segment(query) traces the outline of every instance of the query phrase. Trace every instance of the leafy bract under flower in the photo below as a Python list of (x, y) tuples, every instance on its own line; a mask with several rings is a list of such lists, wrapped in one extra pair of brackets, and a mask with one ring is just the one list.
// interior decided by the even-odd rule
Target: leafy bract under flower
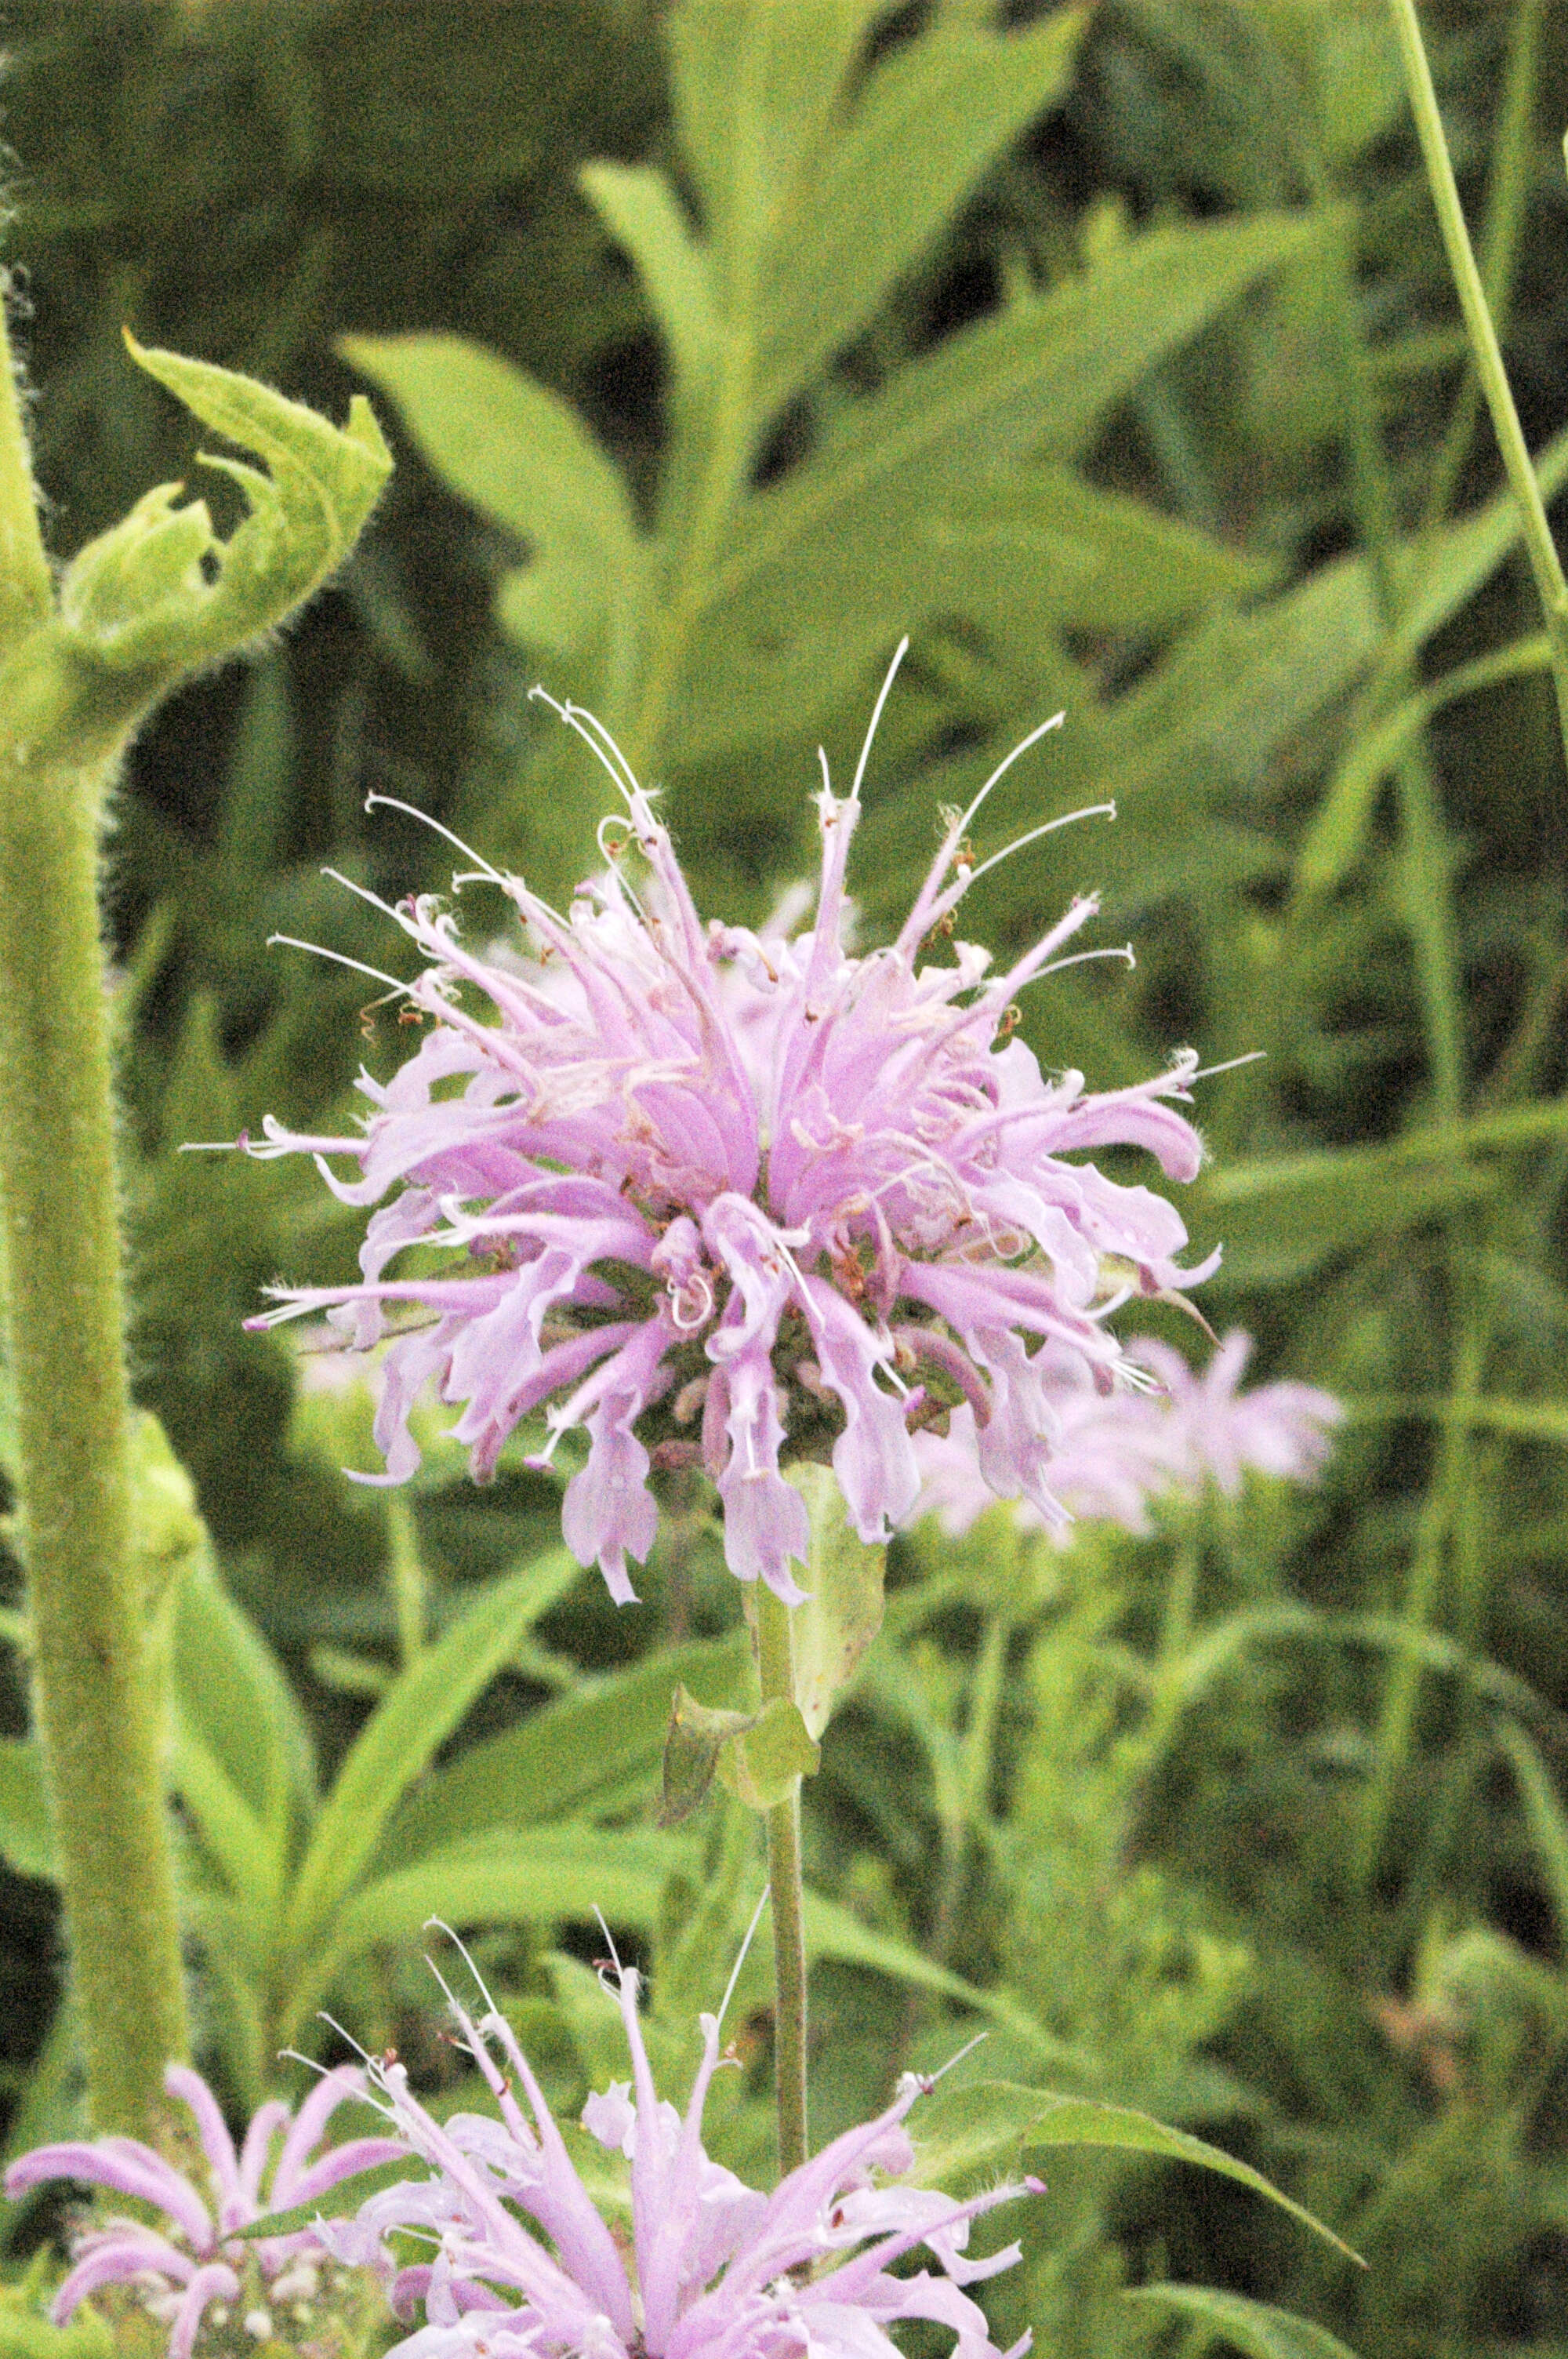
[(148, 2313), (169, 2327), (168, 2359), (189, 2359), (207, 2314), (252, 2299), (249, 2323), (254, 2341), (271, 2335), (273, 2307), (308, 2322), (333, 2261), (313, 2228), (243, 2243), (232, 2232), (323, 2196), (348, 2177), (403, 2155), (402, 2146), (379, 2136), (349, 2141), (313, 2159), (329, 2120), (344, 2099), (362, 2093), (365, 2082), (358, 2068), (341, 2067), (323, 2076), (295, 2115), (284, 2102), (271, 2101), (257, 2110), (237, 2151), (213, 2094), (201, 2076), (189, 2067), (170, 2065), (164, 2084), (191, 2113), (211, 2183), (205, 2191), (161, 2154), (137, 2139), (117, 2136), (45, 2146), (21, 2157), (5, 2171), (5, 2191), (13, 2201), (52, 2180), (81, 2181), (139, 2201), (165, 2216), (157, 2225), (140, 2219), (113, 2218), (76, 2238), (71, 2267), (55, 2296), (49, 2315), (62, 2325), (87, 2297), (112, 2287), (130, 2287)]
[[(372, 2081), (409, 2155), (435, 2175), (370, 2197), (352, 2223), (321, 2229), (345, 2262), (389, 2267), (385, 2239), (395, 2231), (426, 2243), (429, 2255), (395, 2275), (393, 2306), (411, 2321), (422, 2307), (426, 2322), (395, 2349), (402, 2359), (899, 2359), (886, 2328), (899, 2319), (928, 2319), (955, 2332), (957, 2359), (998, 2359), (982, 2310), (961, 2289), (1013, 2264), (1017, 2245), (979, 2261), (965, 2256), (970, 2219), (1029, 2190), (1005, 2185), (962, 2204), (935, 2191), (883, 2183), (914, 2165), (903, 2118), (928, 2083), (906, 2075), (893, 2104), (877, 2118), (842, 2135), (764, 2196), (708, 2157), (702, 2144), (703, 2107), (720, 2055), (719, 2018), (702, 2016), (704, 2050), (685, 2115), (657, 2097), (637, 2017), (638, 1974), (628, 1968), (618, 1978), (633, 2078), (589, 2099), (582, 2119), (591, 2136), (629, 2160), (632, 2228), (629, 2251), (590, 2199), (511, 2027), (492, 2011), (476, 2024), (454, 2003), (461, 2039), (490, 2082), (501, 2118), (466, 2113), (438, 2125), (411, 2093), (400, 2063), (371, 2064)], [(895, 2277), (890, 2265), (924, 2244), (940, 2267)], [(1004, 2358), (1022, 2359), (1027, 2334)]]
[[(1149, 1148), (1170, 1178), (1191, 1179), (1201, 1161), (1197, 1134), (1166, 1100), (1188, 1101), (1195, 1054), (1139, 1086), (1095, 1095), (1072, 1071), (1049, 1079), (1014, 1030), (1016, 994), (1055, 964), (1098, 906), (1086, 897), (1008, 970), (992, 978), (987, 951), (961, 940), (927, 961), (976, 874), (967, 831), (989, 787), (952, 825), (893, 942), (856, 955), (849, 947), (845, 875), (860, 792), (816, 797), (822, 860), (812, 923), (800, 933), (701, 923), (666, 830), (599, 724), (568, 705), (562, 715), (601, 754), (626, 808), (605, 869), (560, 916), (514, 877), (481, 873), (513, 902), (531, 956), (475, 955), (437, 898), (411, 900), (391, 914), (429, 962), (400, 993), (430, 1029), (392, 1081), (359, 1080), (373, 1108), (362, 1136), (302, 1136), (267, 1121), (259, 1156), (309, 1151), (343, 1202), (371, 1207), (357, 1286), (286, 1289), (255, 1326), (323, 1309), (351, 1345), (366, 1350), (389, 1333), (375, 1431), (391, 1483), (418, 1465), (408, 1410), (427, 1382), (463, 1411), (451, 1430), (483, 1480), (519, 1422), (545, 1412), (544, 1463), (568, 1429), (586, 1430), (588, 1456), (564, 1494), (565, 1539), (622, 1601), (657, 1529), (652, 1465), (705, 1464), (722, 1497), (730, 1568), (797, 1601), (790, 1563), (807, 1550), (806, 1510), (781, 1472), (781, 1453), (830, 1456), (852, 1523), (871, 1542), (910, 1516), (922, 1484), (912, 1432), (964, 1399), (973, 1407), (977, 1466), (989, 1487), (1064, 1520), (1051, 1470), (1063, 1436), (1058, 1388), (1046, 1375), (1064, 1354), (1106, 1396), (1117, 1392), (1124, 1355), (1106, 1320), (1126, 1299), (1188, 1288), (1216, 1266), (1180, 1267), (1185, 1228), (1164, 1198), (1068, 1158), (1111, 1144)], [(639, 892), (622, 872), (633, 838), (647, 874)]]
[[(1249, 1336), (1234, 1330), (1224, 1338), (1204, 1374), (1196, 1377), (1170, 1345), (1146, 1337), (1129, 1341), (1127, 1364), (1146, 1376), (1147, 1387), (1106, 1399), (1086, 1380), (1081, 1364), (1057, 1352), (1039, 1354), (1041, 1379), (1054, 1391), (1062, 1434), (1052, 1469), (1053, 1488), (1076, 1519), (1115, 1522), (1137, 1535), (1151, 1530), (1149, 1505), (1161, 1495), (1196, 1494), (1209, 1482), (1234, 1497), (1248, 1468), (1294, 1482), (1310, 1482), (1321, 1469), (1344, 1407), (1328, 1393), (1300, 1382), (1280, 1381), (1243, 1390), (1239, 1383), (1252, 1348)], [(977, 1468), (973, 1412), (966, 1406), (954, 1410), (946, 1437), (924, 1432), (915, 1439), (924, 1484), (909, 1521), (933, 1514), (950, 1536), (963, 1534), (995, 1500)], [(1039, 1527), (1039, 1514), (1026, 1502), (1018, 1512), (1021, 1525)], [(1057, 1538), (1066, 1538), (1071, 1527), (1055, 1526)]]

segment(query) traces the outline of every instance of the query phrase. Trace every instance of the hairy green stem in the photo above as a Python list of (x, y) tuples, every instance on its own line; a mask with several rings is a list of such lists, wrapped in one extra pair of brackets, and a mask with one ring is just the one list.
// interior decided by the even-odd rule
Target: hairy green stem
[[(807, 2157), (806, 2066), (806, 1991), (799, 1783), (787, 1799), (766, 1814), (775, 1971), (775, 2060), (779, 2164), (781, 2178), (801, 2165)], [(775, 1698), (795, 1701), (794, 1653), (789, 1611), (762, 1582), (757, 1584), (757, 1642), (761, 1695), (764, 1703)]]
[(5, 1239), (7, 1349), (16, 1405), (18, 1508), (31, 1621), (37, 1729), (51, 1797), (92, 2114), (98, 2126), (147, 2135), (161, 2109), (164, 2065), (185, 2052), (187, 2033), (148, 1611), (132, 1549), (128, 1394), (124, 1360), (122, 1264), (113, 1147), (110, 1055), (95, 886), (102, 778), (92, 774), (40, 776), (9, 758), (15, 748), (0, 739), (0, 1194)]
[(8, 647), (19, 635), (49, 616), (52, 603), (51, 579), (38, 522), (38, 501), (15, 375), (3, 298), (8, 288), (0, 284), (0, 647)]
[(1524, 542), (1552, 647), (1552, 672), (1566, 759), (1568, 756), (1568, 588), (1513, 397), (1482, 278), (1469, 238), (1413, 0), (1390, 0), (1429, 183), (1472, 350), (1477, 376), (1490, 411), (1507, 475), (1520, 513)]
[(16, 1411), (17, 1521), (27, 1576), (37, 1730), (51, 1800), (92, 2117), (101, 2128), (151, 2134), (162, 2111), (164, 2066), (187, 2049), (186, 2015), (162, 1762), (159, 1701), (147, 1607), (132, 1544), (130, 1427), (108, 1014), (96, 889), (102, 808), (111, 766), (99, 747), (67, 761), (53, 725), (72, 701), (69, 682), (48, 686), (50, 591), (9, 353), (0, 341), (0, 1231), (4, 1236), (5, 1342)]

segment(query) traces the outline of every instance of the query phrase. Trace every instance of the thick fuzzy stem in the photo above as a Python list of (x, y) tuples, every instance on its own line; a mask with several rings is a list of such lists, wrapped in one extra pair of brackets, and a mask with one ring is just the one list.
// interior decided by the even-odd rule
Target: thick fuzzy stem
[(150, 1634), (131, 1542), (129, 1410), (123, 1343), (122, 1258), (114, 1161), (109, 1038), (95, 889), (101, 779), (92, 775), (38, 777), (0, 745), (0, 1197), (5, 1242), (7, 1349), (16, 1404), (18, 1505), (32, 1625), (37, 1723), (52, 1802), (93, 2118), (101, 2127), (146, 2133), (162, 2105), (162, 2070), (186, 2049), (185, 2015)]
[[(149, 2134), (162, 2111), (164, 2066), (186, 2051), (186, 2019), (150, 1634), (132, 1545), (129, 1427), (107, 1006), (95, 883), (104, 768), (66, 766), (26, 742), (9, 703), (0, 723), (0, 1207), (4, 1241), (5, 1343), (16, 1409), (17, 1506), (33, 1634), (37, 1727), (52, 1802), (75, 1987), (86, 2050), (92, 2114), (99, 2127)], [(0, 353), (0, 628), (26, 672), (27, 646), (47, 642), (49, 590), (8, 355)]]
[[(806, 1990), (799, 1784), (797, 1779), (789, 1797), (766, 1814), (775, 1971), (775, 2061), (780, 2177), (804, 2164), (807, 2155), (806, 2071)], [(757, 1599), (758, 1663), (762, 1701), (795, 1701), (792, 1633), (789, 1610), (760, 1582)]]

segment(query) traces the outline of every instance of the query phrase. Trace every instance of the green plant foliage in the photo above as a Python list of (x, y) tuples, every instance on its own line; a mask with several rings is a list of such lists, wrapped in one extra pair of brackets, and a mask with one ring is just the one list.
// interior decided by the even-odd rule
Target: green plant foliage
[[(1552, 2359), (1568, 2313), (1568, 994), (1560, 747), (1518, 528), (1472, 386), (1382, 0), (1108, 0), (1096, 8), (719, 0), (510, 11), (309, 0), (99, 12), (41, 4), (8, 21), (5, 120), (50, 543), (112, 639), (124, 566), (211, 613), (274, 495), (216, 478), (204, 512), (147, 485), (185, 474), (190, 424), (119, 328), (342, 419), (358, 386), (400, 445), (368, 532), (302, 622), (146, 725), (127, 763), (110, 850), (136, 1361), (175, 1455), (148, 1464), (146, 1541), (168, 1602), (172, 1782), (203, 2047), (238, 2110), (276, 2087), (284, 2043), (325, 2053), (322, 2006), (456, 2101), (421, 1952), (453, 1925), (507, 2006), (563, 2115), (625, 2075), (615, 2016), (587, 1962), (600, 1910), (649, 1977), (647, 2034), (660, 2083), (679, 2095), (762, 1880), (752, 1813), (716, 1777), (678, 1827), (656, 1824), (673, 1698), (737, 1724), (757, 1711), (741, 1603), (699, 1503), (676, 1495), (643, 1605), (619, 1614), (560, 1552), (554, 1481), (510, 1458), (483, 1494), (434, 1435), (417, 1484), (390, 1505), (340, 1473), (374, 1468), (370, 1397), (303, 1387), (277, 1340), (239, 1324), (278, 1274), (351, 1277), (359, 1233), (306, 1170), (181, 1152), (281, 1118), (337, 1133), (407, 1046), (351, 970), (265, 945), (277, 935), (395, 968), (403, 944), (330, 868), (392, 900), (447, 890), (451, 850), (366, 792), (420, 809), (559, 900), (594, 861), (607, 785), (524, 701), (534, 679), (590, 705), (658, 788), (704, 915), (755, 924), (811, 862), (816, 741), (847, 778), (875, 684), (897, 639), (912, 649), (871, 756), (851, 884), (867, 944), (896, 923), (930, 857), (937, 813), (1054, 712), (1065, 722), (998, 784), (982, 858), (1047, 819), (1115, 801), (997, 867), (966, 904), (965, 929), (1003, 956), (1098, 888), (1137, 970), (1082, 966), (1022, 995), (1020, 1030), (1047, 1069), (1130, 1083), (1180, 1042), (1260, 1060), (1200, 1085), (1209, 1153), (1181, 1205), (1198, 1250), (1225, 1245), (1205, 1314), (1258, 1336), (1258, 1369), (1338, 1390), (1350, 1406), (1321, 1489), (1171, 1508), (1147, 1540), (1080, 1530), (1064, 1550), (995, 1515), (962, 1541), (910, 1536), (883, 1566), (822, 1563), (805, 1788), (815, 2144), (885, 2104), (896, 2077), (986, 2043), (915, 2109), (927, 2164), (1045, 2188), (1000, 2223), (1024, 2260), (981, 2289), (1003, 2347), (1029, 2327), (1043, 2359)], [(1541, 0), (1422, 9), (1451, 146), (1547, 498), (1568, 491), (1563, 56)], [(26, 1734), (26, 1627), (12, 1641), (0, 1754), (0, 2069), (14, 2142), (66, 2133), (75, 2102), (70, 2011), (57, 2006), (49, 1825)], [(728, 2021), (740, 2065), (713, 2093), (714, 2150), (761, 2184), (770, 2169), (766, 1962), (742, 1967)], [(1048, 2102), (1059, 2127), (1133, 2117), (1174, 2126), (1047, 2152), (1030, 2128)], [(1365, 2256), (1362, 2270), (1258, 2193), (1255, 2172)], [(1204, 1355), (1162, 1305), (1117, 1314)]]
[(1345, 2344), (1325, 2330), (1297, 2317), (1236, 2295), (1218, 2294), (1210, 2288), (1175, 2285), (1135, 2288), (1125, 2297), (1128, 2300), (1162, 2306), (1208, 2330), (1211, 2337), (1226, 2342), (1252, 2359), (1349, 2359)]

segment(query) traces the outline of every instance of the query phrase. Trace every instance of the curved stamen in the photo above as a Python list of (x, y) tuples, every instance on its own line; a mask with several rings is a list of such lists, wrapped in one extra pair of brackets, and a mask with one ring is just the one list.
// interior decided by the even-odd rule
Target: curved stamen
[(529, 700), (544, 702), (589, 745), (635, 817), (635, 799), (644, 794), (626, 757), (606, 726), (595, 715), (569, 701), (561, 703), (537, 682), (528, 690)]
[(873, 742), (888, 698), (911, 641), (906, 634), (896, 648), (874, 705), (854, 775), (849, 801), (858, 801)]
[(386, 795), (373, 791), (365, 799), (363, 808), (367, 814), (376, 807), (388, 807), (411, 817), (429, 828), (476, 864), (476, 874), (504, 887), (508, 881), (479, 853), (443, 823), (417, 807)]
[(411, 989), (409, 984), (348, 955), (292, 937), (276, 933), (266, 937), (266, 946), (294, 947), (388, 984), (394, 995), (405, 995)]
[(966, 891), (986, 875), (1028, 845), (1060, 828), (1093, 816), (1105, 816), (1113, 821), (1117, 819), (1117, 805), (1113, 800), (1098, 805), (1090, 806), (1043, 823), (1029, 831), (989, 857), (968, 873), (964, 884)]

